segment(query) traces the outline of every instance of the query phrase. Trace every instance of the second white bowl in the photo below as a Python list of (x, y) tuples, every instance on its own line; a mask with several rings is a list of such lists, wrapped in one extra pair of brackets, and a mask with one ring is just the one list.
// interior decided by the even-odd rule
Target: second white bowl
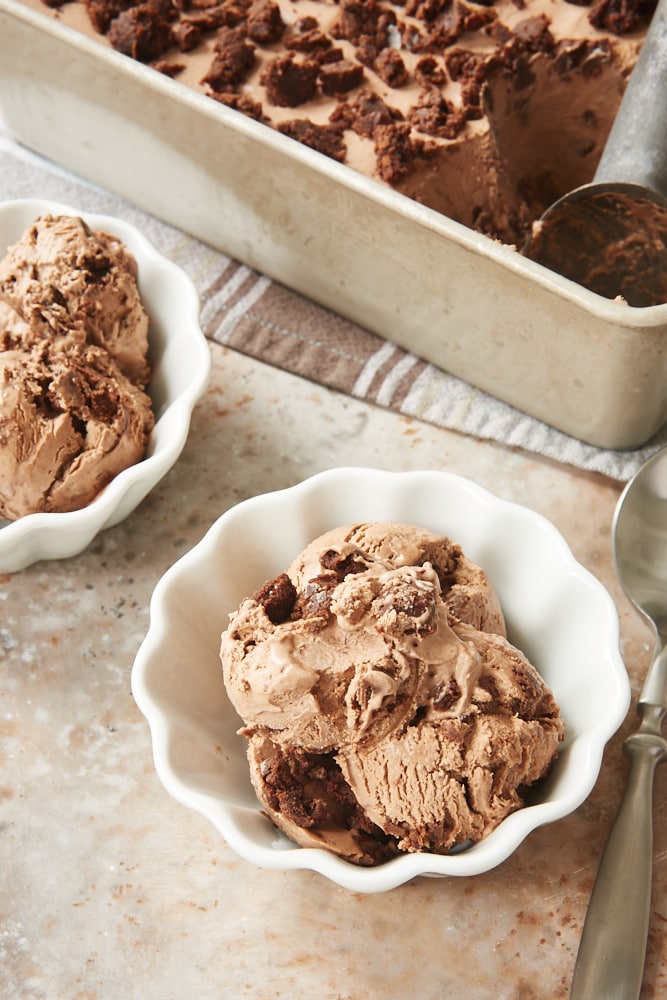
[(36, 217), (43, 214), (79, 216), (94, 230), (102, 230), (118, 236), (134, 256), (138, 266), (138, 283), (143, 304), (150, 317), (149, 347), (152, 375), (148, 389), (153, 404), (155, 423), (144, 460), (122, 471), (86, 508), (71, 512), (31, 514), (10, 522), (0, 520), (0, 573), (16, 572), (40, 559), (54, 559), (72, 556), (82, 551), (102, 529), (114, 525), (129, 515), (172, 466), (180, 454), (187, 438), (193, 407), (205, 390), (210, 372), (210, 351), (199, 324), (199, 298), (192, 281), (178, 266), (160, 254), (135, 226), (114, 217), (83, 212), (71, 206), (39, 199), (0, 202), (0, 257), (18, 240)]

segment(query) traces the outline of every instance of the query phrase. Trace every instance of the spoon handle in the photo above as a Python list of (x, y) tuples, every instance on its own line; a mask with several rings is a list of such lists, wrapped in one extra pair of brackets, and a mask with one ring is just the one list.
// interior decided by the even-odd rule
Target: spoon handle
[(653, 825), (653, 779), (656, 766), (667, 757), (667, 743), (660, 733), (663, 709), (653, 705), (639, 705), (642, 721), (640, 728), (626, 739), (624, 748), (630, 759), (630, 770), (626, 787), (598, 872), (582, 934), (569, 1000), (637, 1000), (640, 993), (645, 959), (651, 902)]

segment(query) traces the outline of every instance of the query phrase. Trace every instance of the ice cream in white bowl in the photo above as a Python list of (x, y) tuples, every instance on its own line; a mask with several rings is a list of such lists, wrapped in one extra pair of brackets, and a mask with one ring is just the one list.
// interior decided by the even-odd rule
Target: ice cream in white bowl
[[(9, 260), (1, 275), (4, 290), (0, 320), (0, 379), (6, 435), (16, 429), (12, 423), (17, 406), (21, 408), (19, 430), (24, 440), (6, 456), (1, 471), (10, 488), (13, 476), (21, 486), (14, 497), (1, 497), (7, 520), (0, 519), (0, 572), (17, 572), (37, 560), (70, 557), (82, 551), (103, 528), (114, 525), (131, 513), (176, 461), (187, 439), (192, 411), (207, 385), (211, 356), (199, 323), (199, 299), (194, 285), (182, 269), (159, 253), (137, 228), (119, 218), (79, 211), (76, 207), (39, 199), (0, 202), (0, 259)], [(41, 450), (71, 451), (72, 465), (89, 465), (92, 479), (100, 469), (93, 450), (126, 452), (103, 478), (100, 492), (84, 493), (79, 509), (66, 509), (76, 504), (79, 486), (71, 486), (59, 472), (57, 486), (65, 498), (64, 510), (27, 509), (29, 483), (20, 464), (32, 434), (25, 425), (31, 413), (45, 425)], [(53, 241), (69, 273), (57, 281), (37, 239), (10, 260), (10, 251), (34, 225), (36, 219), (63, 219)], [(133, 400), (132, 409), (118, 419), (106, 413), (103, 399), (99, 421), (87, 404), (102, 383), (112, 386), (115, 367), (121, 370), (120, 400)], [(71, 415), (55, 416), (19, 383), (23, 355), (33, 382), (47, 378), (59, 409), (64, 399), (72, 403)], [(124, 323), (114, 323), (109, 310), (126, 302), (129, 320), (140, 319), (138, 337), (147, 351), (147, 365), (134, 358)], [(76, 317), (70, 356), (53, 335), (59, 310)], [(89, 289), (98, 282), (101, 289), (107, 276), (95, 272), (101, 257), (122, 261), (121, 273), (94, 300)], [(148, 431), (146, 446), (133, 452), (113, 444), (114, 434), (120, 442), (142, 421)], [(74, 240), (87, 232), (110, 235), (92, 241), (79, 256), (70, 249)], [(53, 488), (46, 461), (36, 463), (37, 489), (41, 481)], [(15, 312), (23, 302), (25, 318), (36, 320), (31, 334)], [(140, 302), (128, 298), (135, 268)], [(90, 250), (84, 276), (71, 274)], [(74, 451), (82, 434), (88, 439), (80, 457)], [(143, 400), (148, 404), (150, 421), (143, 412)], [(43, 291), (52, 287), (46, 306)], [(41, 286), (32, 278), (42, 272)]]
[[(132, 677), (133, 693), (151, 728), (156, 769), (166, 789), (181, 803), (208, 817), (231, 846), (249, 862), (272, 869), (311, 869), (356, 892), (388, 890), (418, 875), (475, 875), (502, 863), (534, 828), (567, 816), (585, 800), (597, 779), (604, 746), (626, 715), (630, 697), (629, 681), (619, 652), (618, 618), (613, 601), (601, 583), (576, 561), (555, 526), (533, 511), (499, 499), (465, 478), (437, 471), (393, 473), (370, 469), (344, 468), (327, 471), (288, 489), (248, 499), (224, 513), (198, 545), (169, 570), (153, 592), (149, 631), (136, 657)], [(313, 539), (339, 525), (392, 520), (425, 528), (458, 542), (468, 558), (483, 568), (500, 601), (510, 641), (524, 652), (554, 694), (564, 722), (564, 737), (547, 778), (531, 788), (524, 805), (503, 819), (488, 835), (463, 849), (441, 854), (419, 849), (364, 868), (321, 847), (298, 846), (273, 825), (253, 790), (246, 754), (247, 739), (238, 733), (243, 724), (226, 694), (220, 658), (221, 633), (228, 627), (229, 615), (266, 582), (279, 576)]]

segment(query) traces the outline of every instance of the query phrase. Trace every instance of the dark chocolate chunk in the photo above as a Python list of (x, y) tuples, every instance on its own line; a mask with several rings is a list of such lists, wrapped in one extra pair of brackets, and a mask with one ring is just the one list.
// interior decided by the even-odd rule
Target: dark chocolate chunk
[(283, 107), (296, 107), (310, 100), (315, 95), (317, 88), (317, 81), (320, 68), (316, 61), (309, 59), (298, 61), (291, 52), (284, 56), (276, 57), (267, 64), (262, 74), (260, 83), (266, 87), (268, 103)]
[(340, 61), (321, 65), (319, 79), (323, 93), (329, 96), (334, 96), (344, 94), (360, 86), (364, 78), (364, 69), (361, 64), (348, 62), (346, 59)]
[(285, 572), (274, 579), (265, 583), (261, 589), (253, 595), (253, 599), (263, 607), (269, 619), (274, 625), (289, 620), (296, 598), (296, 590), (290, 578)]
[(344, 162), (346, 154), (346, 147), (339, 129), (329, 126), (320, 126), (306, 119), (298, 119), (292, 121), (279, 124), (278, 131), (295, 139), (307, 146), (340, 162)]
[(213, 91), (220, 92), (230, 90), (242, 83), (254, 65), (255, 59), (255, 47), (246, 39), (242, 29), (238, 28), (222, 28), (218, 34), (215, 45), (216, 53), (207, 74), (203, 77), (201, 82), (209, 85)]
[(285, 29), (285, 25), (282, 19), (279, 6), (272, 0), (255, 0), (249, 10), (247, 20), (247, 30), (249, 38), (258, 44), (269, 45), (279, 41)]

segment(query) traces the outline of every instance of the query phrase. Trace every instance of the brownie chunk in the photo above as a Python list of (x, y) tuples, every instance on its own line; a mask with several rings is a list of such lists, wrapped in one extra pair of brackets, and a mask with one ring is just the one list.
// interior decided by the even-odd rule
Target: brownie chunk
[(229, 0), (224, 0), (224, 2), (200, 7), (195, 4), (193, 9), (182, 15), (181, 22), (196, 26), (203, 34), (212, 32), (224, 27), (231, 28), (242, 26), (245, 22), (245, 10), (243, 5)]
[(287, 30), (283, 38), (284, 44), (288, 50), (315, 55), (333, 47), (333, 43), (331, 38), (321, 30), (317, 21), (314, 17), (305, 17), (300, 19)]
[(173, 79), (180, 75), (185, 70), (185, 64), (173, 62), (166, 59), (160, 59), (150, 64), (152, 67), (163, 75)]
[(336, 38), (343, 38), (358, 46), (370, 42), (377, 52), (390, 45), (389, 28), (396, 25), (396, 17), (393, 11), (387, 9), (377, 0), (340, 0), (340, 13), (339, 18), (332, 32)]
[(552, 52), (554, 47), (554, 39), (551, 33), (549, 19), (544, 15), (528, 17), (517, 24), (515, 30), (516, 36), (529, 52)]
[(195, 22), (183, 19), (172, 31), (173, 41), (181, 52), (185, 53), (191, 51), (195, 48), (202, 42), (203, 34), (201, 27)]
[(86, 7), (90, 21), (95, 31), (101, 34), (105, 34), (108, 31), (111, 24), (121, 13), (136, 5), (136, 0), (87, 0)]
[(647, 24), (655, 10), (655, 0), (597, 0), (590, 13), (589, 18), (592, 25), (600, 30), (606, 30), (617, 35), (624, 35), (637, 30)]
[(261, 83), (266, 88), (268, 103), (282, 107), (296, 107), (310, 100), (315, 95), (320, 67), (316, 60), (306, 59), (299, 62), (291, 52), (284, 56), (276, 57), (267, 64), (261, 76)]
[(329, 96), (334, 96), (346, 93), (360, 86), (364, 78), (364, 69), (362, 65), (349, 62), (345, 59), (335, 62), (323, 64), (320, 69), (319, 80), (323, 93)]
[(279, 6), (271, 0), (255, 0), (249, 10), (247, 20), (247, 30), (249, 38), (258, 44), (266, 45), (273, 44), (279, 41), (285, 29), (285, 25), (282, 19)]
[(255, 47), (246, 38), (242, 28), (222, 28), (218, 34), (215, 45), (216, 54), (206, 75), (200, 81), (210, 86), (213, 91), (220, 92), (232, 89), (242, 82), (253, 67), (255, 60)]
[(339, 162), (344, 162), (346, 154), (346, 146), (339, 130), (334, 127), (318, 125), (306, 119), (300, 119), (278, 124), (278, 131), (295, 139), (303, 144), (320, 152)]
[(438, 89), (431, 88), (423, 91), (417, 104), (409, 112), (408, 119), (411, 125), (419, 131), (429, 135), (447, 139), (454, 139), (461, 131), (466, 124), (467, 118), (465, 112), (460, 109), (456, 109), (446, 100)]
[(375, 71), (382, 80), (389, 86), (393, 88), (398, 88), (404, 85), (408, 79), (408, 73), (404, 62), (400, 54), (396, 49), (388, 48), (383, 48), (375, 60), (374, 65)]
[(421, 20), (432, 21), (443, 12), (446, 7), (451, 6), (448, 0), (406, 0), (406, 14)]
[(415, 69), (415, 75), (418, 81), (425, 85), (430, 85), (441, 86), (446, 83), (447, 75), (442, 67), (433, 56), (424, 56), (419, 61)]
[(330, 117), (331, 122), (353, 130), (363, 137), (370, 138), (378, 126), (389, 126), (402, 119), (400, 112), (389, 107), (379, 96), (368, 90), (361, 90), (352, 101), (339, 104)]
[(376, 154), (378, 172), (381, 178), (389, 183), (395, 183), (409, 174), (413, 168), (416, 160), (426, 152), (425, 144), (412, 138), (410, 125), (405, 122), (392, 125), (380, 125), (374, 131), (373, 136)]
[(330, 549), (323, 553), (320, 559), (320, 563), (324, 569), (335, 574), (337, 581), (341, 582), (348, 576), (366, 572), (368, 568), (368, 561), (364, 554), (361, 550), (352, 552), (345, 556), (341, 555), (336, 549)]
[(264, 124), (268, 124), (268, 120), (264, 114), (261, 102), (254, 101), (246, 96), (237, 93), (233, 91), (224, 91), (222, 92), (212, 92), (209, 96), (224, 105), (238, 111), (248, 117)]
[(562, 42), (557, 45), (555, 51), (555, 65), (562, 74), (568, 73), (575, 69), (580, 70), (585, 77), (591, 77), (598, 73), (602, 65), (609, 62), (612, 58), (611, 47), (607, 40), (598, 41), (588, 40), (581, 40), (573, 43)]
[(261, 589), (253, 595), (254, 600), (263, 607), (270, 621), (276, 625), (289, 619), (296, 600), (296, 590), (290, 578), (285, 572), (263, 585)]
[(148, 63), (162, 56), (172, 45), (171, 25), (162, 6), (155, 6), (151, 3), (145, 3), (122, 12), (112, 21), (107, 34), (107, 38), (114, 49), (139, 61)]
[(369, 865), (389, 859), (397, 854), (396, 842), (368, 820), (344, 778), (337, 762), (332, 755), (308, 753), (304, 751), (283, 749), (276, 745), (272, 754), (261, 763), (261, 777), (268, 806), (303, 829), (336, 828), (349, 831), (362, 852), (358, 863)]

